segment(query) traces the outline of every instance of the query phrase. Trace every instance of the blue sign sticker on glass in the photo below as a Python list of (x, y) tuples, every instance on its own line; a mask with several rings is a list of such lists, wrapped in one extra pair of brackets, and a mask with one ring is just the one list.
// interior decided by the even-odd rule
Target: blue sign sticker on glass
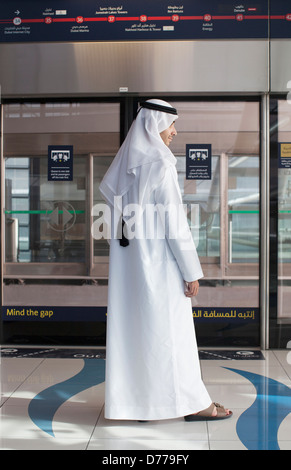
[(212, 148), (211, 144), (186, 144), (186, 180), (211, 180), (211, 168), (212, 152)]
[(73, 146), (48, 146), (48, 181), (73, 181)]

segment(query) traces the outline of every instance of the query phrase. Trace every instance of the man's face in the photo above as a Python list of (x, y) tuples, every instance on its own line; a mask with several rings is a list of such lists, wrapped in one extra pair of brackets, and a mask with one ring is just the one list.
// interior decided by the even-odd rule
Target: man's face
[(173, 122), (171, 126), (167, 129), (160, 133), (160, 135), (165, 144), (165, 145), (169, 146), (173, 139), (173, 137), (177, 135), (177, 132), (175, 128), (175, 122)]

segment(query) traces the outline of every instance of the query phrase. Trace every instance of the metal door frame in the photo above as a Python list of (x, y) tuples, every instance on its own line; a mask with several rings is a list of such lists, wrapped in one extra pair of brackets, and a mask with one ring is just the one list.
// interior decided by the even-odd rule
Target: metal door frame
[(260, 225), (261, 238), (260, 259), (260, 293), (261, 323), (260, 327), (261, 333), (261, 350), (269, 350), (269, 297), (270, 291), (269, 287), (270, 267), (270, 184), (270, 149), (269, 142), (270, 120), (270, 99), (268, 94), (264, 94), (261, 99), (261, 210)]

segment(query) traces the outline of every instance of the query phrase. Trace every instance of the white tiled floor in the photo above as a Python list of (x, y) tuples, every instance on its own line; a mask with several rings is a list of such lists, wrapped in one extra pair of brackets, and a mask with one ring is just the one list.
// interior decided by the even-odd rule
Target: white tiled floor
[[(83, 359), (50, 359), (29, 357), (25, 358), (1, 358), (0, 449), (26, 449), (107, 450), (219, 450), (242, 450), (247, 448), (237, 434), (237, 424), (242, 413), (254, 403), (257, 397), (255, 386), (243, 376), (224, 368), (225, 367), (251, 372), (273, 379), (287, 386), (291, 390), (291, 351), (264, 351), (265, 360), (250, 361), (208, 360), (201, 361), (203, 379), (214, 401), (224, 404), (234, 412), (234, 417), (226, 421), (213, 422), (187, 423), (182, 419), (142, 423), (126, 421), (109, 421), (104, 419), (103, 409), (104, 405), (104, 383), (87, 388), (63, 403), (57, 410), (53, 419), (54, 438), (36, 425), (30, 417), (29, 405), (36, 395), (54, 385), (62, 382), (76, 375), (84, 366)], [(291, 413), (280, 424), (278, 432), (278, 442), (281, 450), (291, 450)], [(259, 445), (264, 438), (262, 428), (270, 417), (258, 413), (257, 418), (258, 437), (252, 437)], [(51, 407), (51, 403), (44, 401), (39, 404), (40, 419)]]

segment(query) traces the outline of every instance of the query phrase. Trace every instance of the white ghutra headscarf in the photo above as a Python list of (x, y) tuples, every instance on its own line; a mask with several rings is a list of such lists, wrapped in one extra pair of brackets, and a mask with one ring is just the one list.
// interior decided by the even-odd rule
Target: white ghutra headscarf
[(160, 133), (169, 128), (174, 121), (178, 118), (177, 111), (169, 104), (163, 100), (152, 99), (141, 104), (137, 116), (130, 129), (125, 140), (99, 186), (102, 195), (106, 202), (113, 206), (117, 196), (121, 200), (127, 193), (138, 177), (139, 189), (139, 199), (138, 203), (142, 206), (146, 203), (149, 195), (155, 186), (159, 184), (168, 165), (176, 165), (176, 159), (172, 152), (165, 144), (161, 138)]

